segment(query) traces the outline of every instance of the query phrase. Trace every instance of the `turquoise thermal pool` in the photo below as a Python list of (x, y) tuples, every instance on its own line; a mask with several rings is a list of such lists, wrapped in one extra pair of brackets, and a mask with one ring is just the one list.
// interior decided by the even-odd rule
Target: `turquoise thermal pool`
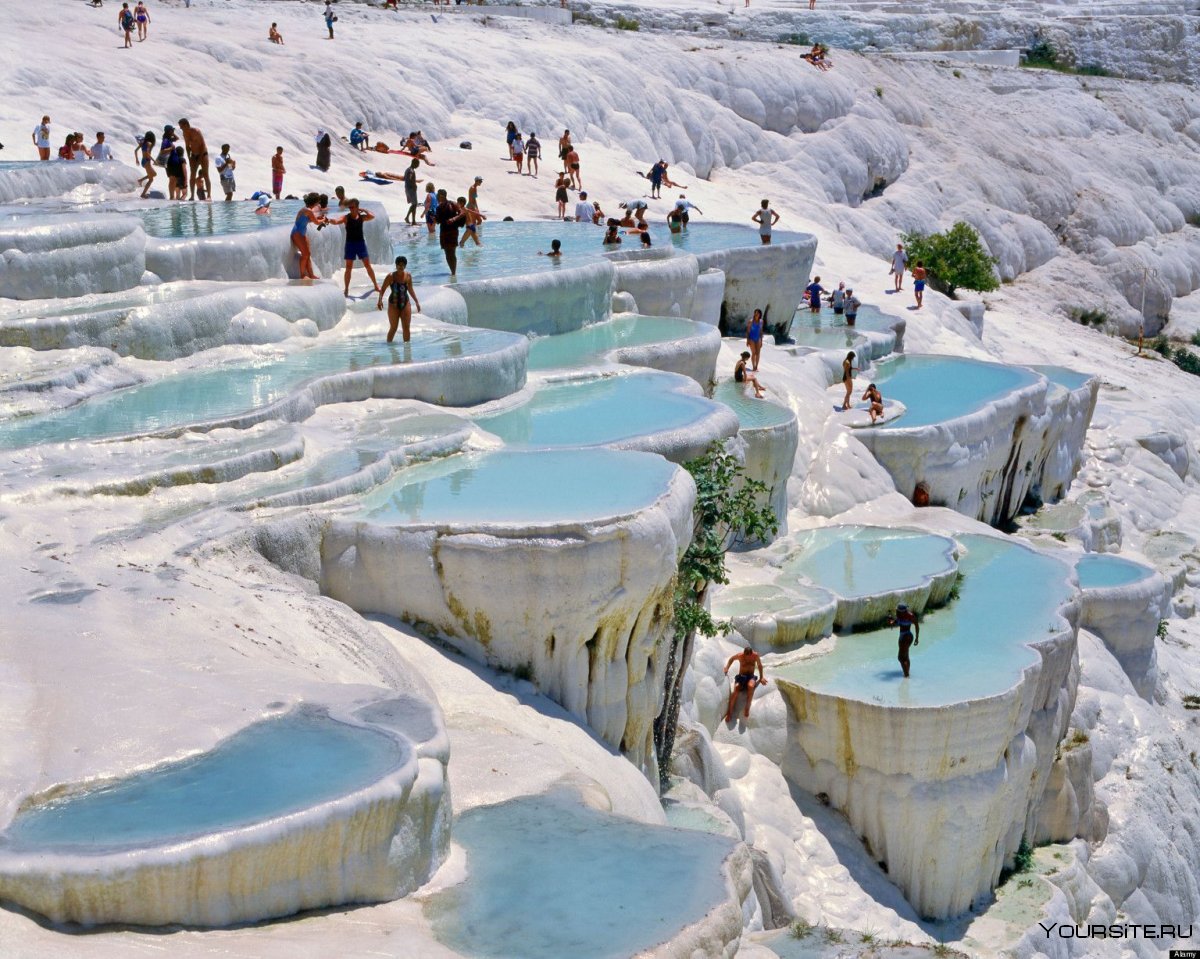
[(247, 826), (306, 809), (367, 787), (408, 760), (407, 750), (397, 741), (373, 729), (344, 724), (314, 710), (301, 710), (253, 724), (229, 738), (210, 751), (21, 810), (0, 840), (11, 848), (100, 853), (176, 842)]
[[(642, 244), (637, 236), (623, 236), (622, 245), (611, 247), (602, 245), (604, 227), (587, 223), (552, 221), (506, 222), (488, 219), (481, 230), (482, 247), (471, 242), (458, 251), (457, 279), (461, 281), (513, 276), (572, 267), (603, 261), (605, 253), (638, 250)], [(682, 234), (671, 236), (662, 217), (649, 218), (653, 248), (666, 248), (685, 253), (706, 253), (732, 248), (757, 247), (761, 243), (756, 229), (734, 224), (697, 222), (700, 218), (693, 215), (692, 224)], [(394, 255), (408, 257), (408, 268), (418, 283), (450, 283), (449, 271), (436, 234), (431, 237), (422, 225), (399, 233), (393, 229)], [(549, 250), (552, 239), (560, 239), (563, 253), (562, 258), (549, 258), (537, 254)], [(786, 242), (790, 235), (776, 232), (774, 243)], [(610, 217), (623, 213), (614, 205), (605, 211)], [(574, 197), (569, 205), (569, 212), (573, 212)]]
[(1029, 368), (1045, 376), (1053, 383), (1060, 385), (1072, 392), (1082, 388), (1093, 377), (1088, 374), (1082, 373), (1060, 366), (1031, 365)]
[(161, 239), (175, 239), (243, 233), (281, 226), (291, 227), (302, 204), (299, 200), (272, 201), (270, 214), (261, 215), (256, 213), (257, 205), (254, 201), (236, 200), (228, 203), (218, 199), (211, 202), (190, 202), (121, 211), (139, 218), (147, 235)]
[(1067, 628), (1058, 611), (1073, 595), (1065, 563), (1010, 542), (969, 534), (958, 538), (967, 551), (959, 566), (964, 575), (957, 600), (922, 617), (919, 644), (912, 649), (912, 676), (904, 680), (897, 660), (897, 629), (883, 628), (839, 638), (830, 653), (790, 663), (775, 670), (780, 679), (822, 694), (891, 706), (939, 706), (997, 695), (1014, 686), (1022, 670), (1036, 662), (1039, 655), (1026, 646)]
[(792, 552), (782, 563), (778, 581), (790, 588), (792, 579), (803, 577), (847, 599), (852, 599), (902, 590), (918, 585), (923, 579), (956, 569), (954, 541), (944, 537), (917, 531), (876, 527), (834, 526), (795, 536)]
[(453, 824), (454, 840), (466, 850), (466, 880), (431, 897), (424, 908), (439, 941), (462, 954), (480, 959), (563, 959), (569, 957), (620, 959), (654, 948), (701, 918), (728, 897), (721, 865), (733, 847), (733, 840), (701, 832), (642, 824), (597, 811), (557, 797), (539, 797), (472, 809), (459, 816)]
[[(899, 400), (907, 408), (903, 416), (875, 428), (886, 430), (927, 426), (971, 414), (1006, 395), (1038, 382), (1038, 374), (1027, 369), (955, 357), (931, 355), (904, 355), (879, 362), (871, 378), (878, 386), (885, 398)], [(867, 378), (860, 375), (858, 382)]]
[(467, 523), (524, 524), (589, 521), (628, 515), (653, 504), (668, 490), (677, 467), (659, 456), (637, 452), (592, 449), (519, 452), (502, 451), (462, 454), (408, 468), (363, 498), (353, 518), (383, 525)]
[(682, 340), (702, 335), (710, 328), (685, 318), (630, 315), (584, 327), (578, 330), (558, 335), (537, 337), (531, 341), (527, 369), (532, 370), (575, 367), (592, 364), (602, 359), (606, 353), (619, 348), (651, 345)]
[(546, 384), (537, 390), (529, 401), (501, 413), (478, 418), (477, 423), (481, 428), (499, 437), (509, 446), (549, 447), (594, 446), (620, 442), (669, 430), (684, 428), (700, 422), (721, 407), (704, 397), (679, 390), (692, 382), (678, 375), (663, 373), (637, 373)]
[(754, 398), (752, 389), (747, 389), (730, 379), (719, 384), (714, 392), (714, 399), (730, 407), (737, 416), (742, 428), (751, 429), (781, 426), (790, 422), (795, 418), (791, 410), (769, 400)]
[(876, 307), (866, 304), (861, 305), (854, 327), (847, 326), (844, 314), (839, 316), (824, 302), (821, 311), (815, 315), (803, 303), (795, 312), (792, 324), (792, 335), (798, 337), (799, 333), (806, 329), (819, 334), (835, 334), (860, 331), (887, 332), (899, 321), (894, 317), (885, 314)]
[(386, 343), (380, 334), (331, 339), (292, 353), (236, 361), (204, 369), (170, 373), (162, 378), (95, 397), (67, 409), (0, 423), (0, 448), (18, 448), (37, 444), (100, 438), (158, 431), (219, 419), (261, 408), (280, 400), (306, 382), (322, 376), (379, 367), (471, 356), (508, 346), (513, 340), (513, 335), (494, 331), (463, 328), (452, 331), (415, 329), (411, 343)]
[(1143, 580), (1153, 575), (1154, 570), (1141, 564), (1116, 556), (1106, 554), (1090, 553), (1080, 557), (1076, 563), (1077, 575), (1081, 589), (1110, 588), (1124, 586)]

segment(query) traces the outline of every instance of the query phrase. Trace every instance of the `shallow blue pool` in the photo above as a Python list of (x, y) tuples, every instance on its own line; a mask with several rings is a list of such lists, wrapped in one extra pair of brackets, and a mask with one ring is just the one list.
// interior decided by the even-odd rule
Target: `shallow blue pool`
[(1153, 574), (1154, 570), (1141, 564), (1120, 557), (1107, 554), (1084, 554), (1075, 565), (1081, 589), (1108, 588), (1127, 585), (1147, 578)]
[(663, 373), (637, 373), (542, 385), (528, 402), (498, 414), (478, 418), (476, 422), (483, 429), (498, 436), (509, 446), (552, 447), (592, 446), (619, 442), (667, 430), (683, 428), (699, 422), (720, 408), (716, 404), (702, 396), (679, 391), (681, 384), (691, 384), (680, 376)]
[(839, 638), (830, 653), (778, 669), (779, 677), (819, 692), (862, 701), (901, 706), (937, 706), (999, 694), (1015, 685), (1022, 669), (1036, 662), (1039, 655), (1026, 646), (1062, 629), (1057, 610), (1072, 594), (1066, 565), (1051, 557), (993, 537), (970, 535), (957, 537), (968, 552), (959, 565), (964, 576), (957, 599), (921, 618), (920, 643), (911, 650), (911, 678), (904, 680), (897, 658), (897, 629), (883, 628)]
[(607, 352), (624, 347), (642, 346), (681, 340), (702, 335), (710, 328), (688, 319), (673, 317), (639, 316), (623, 316), (608, 321), (587, 326), (578, 330), (558, 335), (537, 337), (531, 341), (527, 367), (531, 370), (577, 367), (597, 363)]
[(766, 398), (760, 399), (754, 397), (752, 388), (748, 389), (731, 378), (720, 383), (714, 391), (714, 399), (730, 407), (737, 416), (741, 427), (751, 429), (779, 426), (792, 421), (795, 417), (791, 410)]
[(956, 357), (932, 355), (903, 355), (877, 363), (872, 378), (886, 399), (898, 399), (906, 408), (905, 415), (875, 428), (882, 430), (918, 427), (939, 423), (976, 412), (1000, 397), (1039, 381), (1039, 375), (1028, 369)]
[(464, 955), (484, 959), (620, 959), (650, 950), (704, 916), (727, 897), (721, 866), (734, 845), (731, 839), (696, 831), (646, 825), (589, 809), (567, 799), (537, 796), (470, 810), (455, 819), (453, 837), (466, 851), (467, 879), (431, 897), (424, 908), (439, 941)]
[(847, 326), (844, 315), (837, 315), (826, 303), (818, 314), (813, 314), (805, 305), (798, 308), (793, 316), (792, 335), (800, 342), (798, 335), (801, 330), (809, 330), (821, 336), (827, 337), (832, 334), (867, 330), (875, 332), (889, 331), (899, 320), (881, 312), (877, 307), (865, 304), (861, 305), (854, 328)]
[(246, 826), (302, 810), (364, 788), (393, 770), (406, 760), (406, 751), (397, 741), (372, 729), (347, 725), (315, 711), (299, 711), (253, 724), (207, 752), (62, 798), (43, 803), (19, 812), (0, 841), (19, 848), (91, 852), (162, 844)]
[(1062, 386), (1072, 392), (1081, 388), (1092, 378), (1091, 374), (1082, 373), (1060, 366), (1033, 365), (1029, 368), (1047, 377), (1051, 382)]
[(227, 417), (257, 409), (278, 401), (305, 382), (321, 376), (370, 368), (469, 356), (500, 348), (513, 341), (511, 335), (493, 331), (464, 328), (453, 331), (415, 329), (410, 343), (386, 343), (382, 334), (334, 339), (290, 354), (227, 363), (219, 367), (167, 374), (163, 378), (96, 397), (64, 410), (0, 423), (0, 448), (14, 448), (38, 444), (151, 432)]
[(134, 208), (123, 211), (140, 219), (147, 235), (163, 239), (212, 236), (250, 232), (283, 225), (290, 227), (302, 205), (301, 200), (288, 200), (272, 201), (270, 215), (256, 214), (257, 203), (249, 200), (226, 201), (215, 198), (213, 202), (186, 202), (142, 208)]
[(574, 522), (624, 516), (652, 504), (667, 491), (677, 467), (655, 454), (592, 449), (519, 452), (505, 451), (463, 453), (403, 470), (387, 483), (363, 497), (355, 518), (383, 525), (418, 523), (533, 523)]
[[(484, 223), (481, 235), (482, 247), (472, 241), (458, 251), (457, 279), (461, 281), (511, 276), (584, 265), (601, 261), (608, 252), (624, 252), (642, 248), (638, 236), (624, 236), (621, 246), (610, 247), (602, 245), (605, 229), (598, 225), (553, 220), (510, 222), (490, 219)], [(704, 253), (725, 249), (760, 245), (757, 230), (734, 224), (693, 222), (687, 231), (677, 235), (670, 234), (665, 225), (666, 203), (661, 214), (648, 215), (653, 246), (691, 253)], [(409, 258), (408, 268), (418, 283), (450, 283), (449, 271), (436, 234), (430, 236), (422, 224), (394, 234), (394, 254)], [(539, 256), (539, 251), (548, 251), (552, 239), (561, 240), (563, 255), (559, 259)], [(620, 212), (615, 206), (604, 211), (614, 217)], [(777, 242), (783, 242), (788, 235), (776, 234)]]
[(927, 577), (955, 569), (954, 542), (946, 537), (910, 530), (852, 526), (834, 526), (796, 536), (794, 552), (781, 565), (783, 577), (803, 577), (847, 599), (894, 591), (917, 586)]

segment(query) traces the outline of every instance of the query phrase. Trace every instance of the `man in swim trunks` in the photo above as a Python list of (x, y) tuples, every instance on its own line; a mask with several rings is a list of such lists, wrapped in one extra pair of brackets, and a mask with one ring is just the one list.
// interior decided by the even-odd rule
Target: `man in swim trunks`
[(908, 257), (902, 244), (897, 244), (895, 253), (893, 253), (891, 263), (891, 272), (894, 277), (894, 289), (897, 293), (902, 290), (902, 281), (904, 273), (907, 267)]
[(923, 294), (926, 284), (927, 272), (923, 265), (923, 261), (919, 261), (911, 271), (914, 284), (915, 308), (920, 310), (923, 305)]
[(816, 275), (813, 280), (805, 289), (805, 295), (809, 302), (810, 311), (815, 314), (820, 312), (821, 306), (821, 295), (826, 292), (820, 283), (821, 277)]
[(527, 162), (527, 168), (528, 174), (537, 179), (541, 150), (541, 145), (537, 137), (536, 133), (531, 133), (525, 145), (525, 154)]
[(681, 194), (675, 204), (675, 208), (681, 215), (682, 228), (686, 229), (689, 222), (689, 214), (692, 209), (703, 215), (703, 211), (699, 207), (687, 200), (685, 195)]
[(910, 676), (910, 666), (909, 651), (912, 646), (919, 644), (919, 622), (915, 614), (910, 610), (906, 604), (897, 604), (895, 616), (888, 619), (888, 626), (894, 625), (899, 627), (898, 660), (900, 664), (905, 678)]
[[(746, 646), (743, 651), (730, 657), (723, 672), (727, 675), (731, 666), (737, 661), (738, 667), (724, 720), (727, 723), (731, 721), (737, 697), (743, 689), (746, 693), (746, 702), (743, 716), (748, 718), (754, 692), (757, 686), (767, 684), (763, 671), (763, 665), (760, 657), (751, 647)], [(754, 674), (757, 668), (757, 680)]]
[(214, 162), (218, 172), (219, 182), (225, 195), (226, 202), (232, 201), (236, 190), (236, 180), (235, 176), (236, 162), (230, 154), (230, 144), (222, 144), (221, 152)]
[(188, 120), (184, 118), (177, 121), (182, 132), (190, 166), (189, 199), (195, 201), (198, 184), (203, 181), (204, 198), (211, 202), (212, 192), (209, 171), (209, 159), (205, 141), (201, 131), (191, 126)]
[(452, 278), (456, 276), (457, 263), (458, 233), (460, 225), (465, 221), (466, 217), (459, 204), (465, 206), (466, 198), (460, 198), (457, 204), (449, 200), (444, 188), (436, 193), (437, 203), (435, 218), (439, 226), (439, 242), (444, 254)]
[(272, 157), (271, 163), (272, 175), (272, 191), (276, 200), (280, 199), (283, 186), (283, 181), (285, 172), (284, 159), (284, 150), (283, 146), (277, 146), (276, 152)]

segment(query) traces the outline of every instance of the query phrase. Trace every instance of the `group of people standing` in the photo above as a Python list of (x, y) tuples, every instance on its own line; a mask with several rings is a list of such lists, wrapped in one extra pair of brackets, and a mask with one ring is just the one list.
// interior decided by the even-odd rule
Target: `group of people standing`
[[(135, 151), (135, 162), (143, 169), (143, 176), (137, 181), (143, 188), (141, 196), (146, 198), (157, 175), (155, 167), (164, 167), (168, 181), (168, 197), (175, 200), (212, 200), (209, 155), (204, 135), (185, 118), (181, 118), (178, 122), (179, 133), (171, 123), (164, 126), (160, 142), (151, 130), (138, 139)], [(230, 155), (230, 145), (224, 144), (217, 165), (227, 200), (232, 200), (236, 184), (234, 177), (236, 163)]]

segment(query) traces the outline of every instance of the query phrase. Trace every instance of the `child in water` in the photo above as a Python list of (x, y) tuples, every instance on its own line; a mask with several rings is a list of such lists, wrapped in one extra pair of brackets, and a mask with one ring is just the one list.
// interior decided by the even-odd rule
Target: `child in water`
[(551, 250), (548, 252), (538, 251), (538, 256), (545, 256), (555, 258), (559, 258), (562, 256), (561, 245), (561, 241), (555, 238), (551, 243)]

